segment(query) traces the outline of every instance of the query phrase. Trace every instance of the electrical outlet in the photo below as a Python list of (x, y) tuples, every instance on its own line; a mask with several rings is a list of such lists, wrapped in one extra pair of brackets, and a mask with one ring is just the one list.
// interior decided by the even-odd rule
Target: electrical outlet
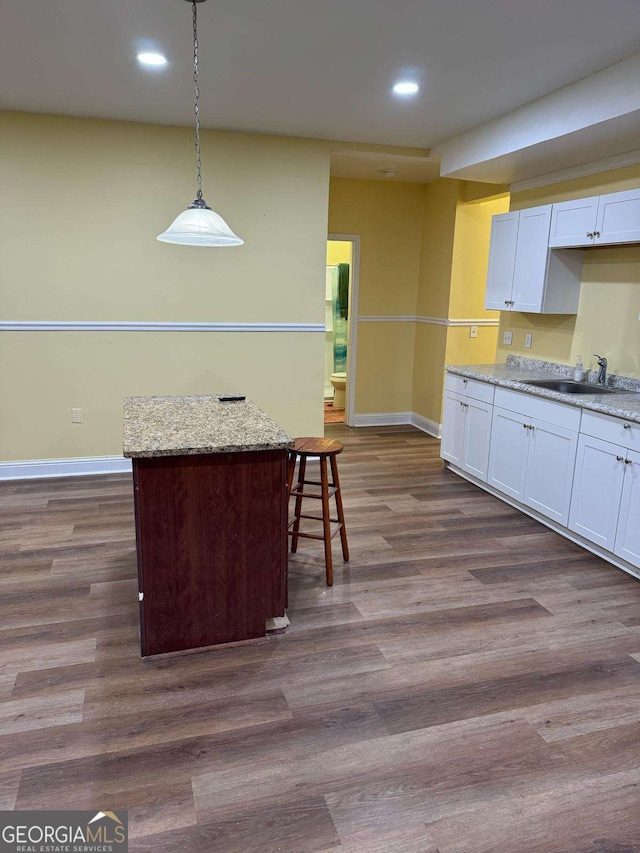
[(82, 408), (71, 408), (72, 418), (72, 423), (77, 424), (82, 423)]
[(503, 335), (503, 344), (507, 346), (511, 346), (512, 345), (512, 341), (513, 333), (510, 331), (505, 331)]
[(526, 348), (531, 348), (532, 346), (532, 335), (533, 334), (529, 333), (525, 335), (525, 344), (524, 344)]
[(470, 328), (469, 333), (469, 337), (472, 338), (477, 338), (478, 329), (477, 325), (471, 325)]

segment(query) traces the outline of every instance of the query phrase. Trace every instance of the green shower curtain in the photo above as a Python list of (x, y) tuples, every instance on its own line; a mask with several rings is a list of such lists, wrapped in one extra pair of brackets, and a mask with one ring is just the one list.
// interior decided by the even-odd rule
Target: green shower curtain
[(334, 337), (334, 372), (346, 372), (347, 360), (348, 303), (349, 287), (349, 263), (339, 263), (337, 275), (332, 276), (332, 294)]

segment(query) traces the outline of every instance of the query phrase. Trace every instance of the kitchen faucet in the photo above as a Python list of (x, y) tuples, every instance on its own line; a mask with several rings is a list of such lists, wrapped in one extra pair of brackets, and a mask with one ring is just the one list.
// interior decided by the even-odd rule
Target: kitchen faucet
[(599, 368), (597, 380), (597, 384), (604, 386), (606, 386), (607, 374), (607, 369), (608, 363), (606, 357), (600, 356), (598, 354), (594, 354), (594, 357), (596, 357)]

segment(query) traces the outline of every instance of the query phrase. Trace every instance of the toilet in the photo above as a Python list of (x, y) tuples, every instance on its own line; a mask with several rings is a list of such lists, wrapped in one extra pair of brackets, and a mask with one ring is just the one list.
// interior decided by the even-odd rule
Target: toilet
[(334, 388), (333, 409), (345, 409), (345, 402), (346, 382), (347, 376), (346, 372), (338, 372), (330, 374), (330, 379), (331, 383)]

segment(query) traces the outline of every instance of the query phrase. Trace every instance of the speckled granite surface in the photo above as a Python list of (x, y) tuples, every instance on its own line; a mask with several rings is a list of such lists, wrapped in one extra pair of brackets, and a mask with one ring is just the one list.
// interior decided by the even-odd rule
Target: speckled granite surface
[[(516, 356), (509, 356), (506, 363), (482, 365), (450, 365), (445, 368), (450, 373), (490, 383), (499, 386), (555, 400), (581, 408), (596, 411), (640, 423), (640, 380), (634, 378), (611, 375), (606, 386), (616, 390), (620, 393), (587, 395), (562, 393), (525, 384), (529, 380), (552, 378), (573, 378), (573, 367), (567, 365)], [(597, 371), (589, 371), (584, 380), (595, 384)]]
[(152, 396), (148, 397), (129, 397), (124, 399), (124, 420), (123, 453), (124, 457), (155, 457), (285, 449), (293, 446), (293, 439), (250, 400), (235, 402), (220, 402), (216, 396)]

